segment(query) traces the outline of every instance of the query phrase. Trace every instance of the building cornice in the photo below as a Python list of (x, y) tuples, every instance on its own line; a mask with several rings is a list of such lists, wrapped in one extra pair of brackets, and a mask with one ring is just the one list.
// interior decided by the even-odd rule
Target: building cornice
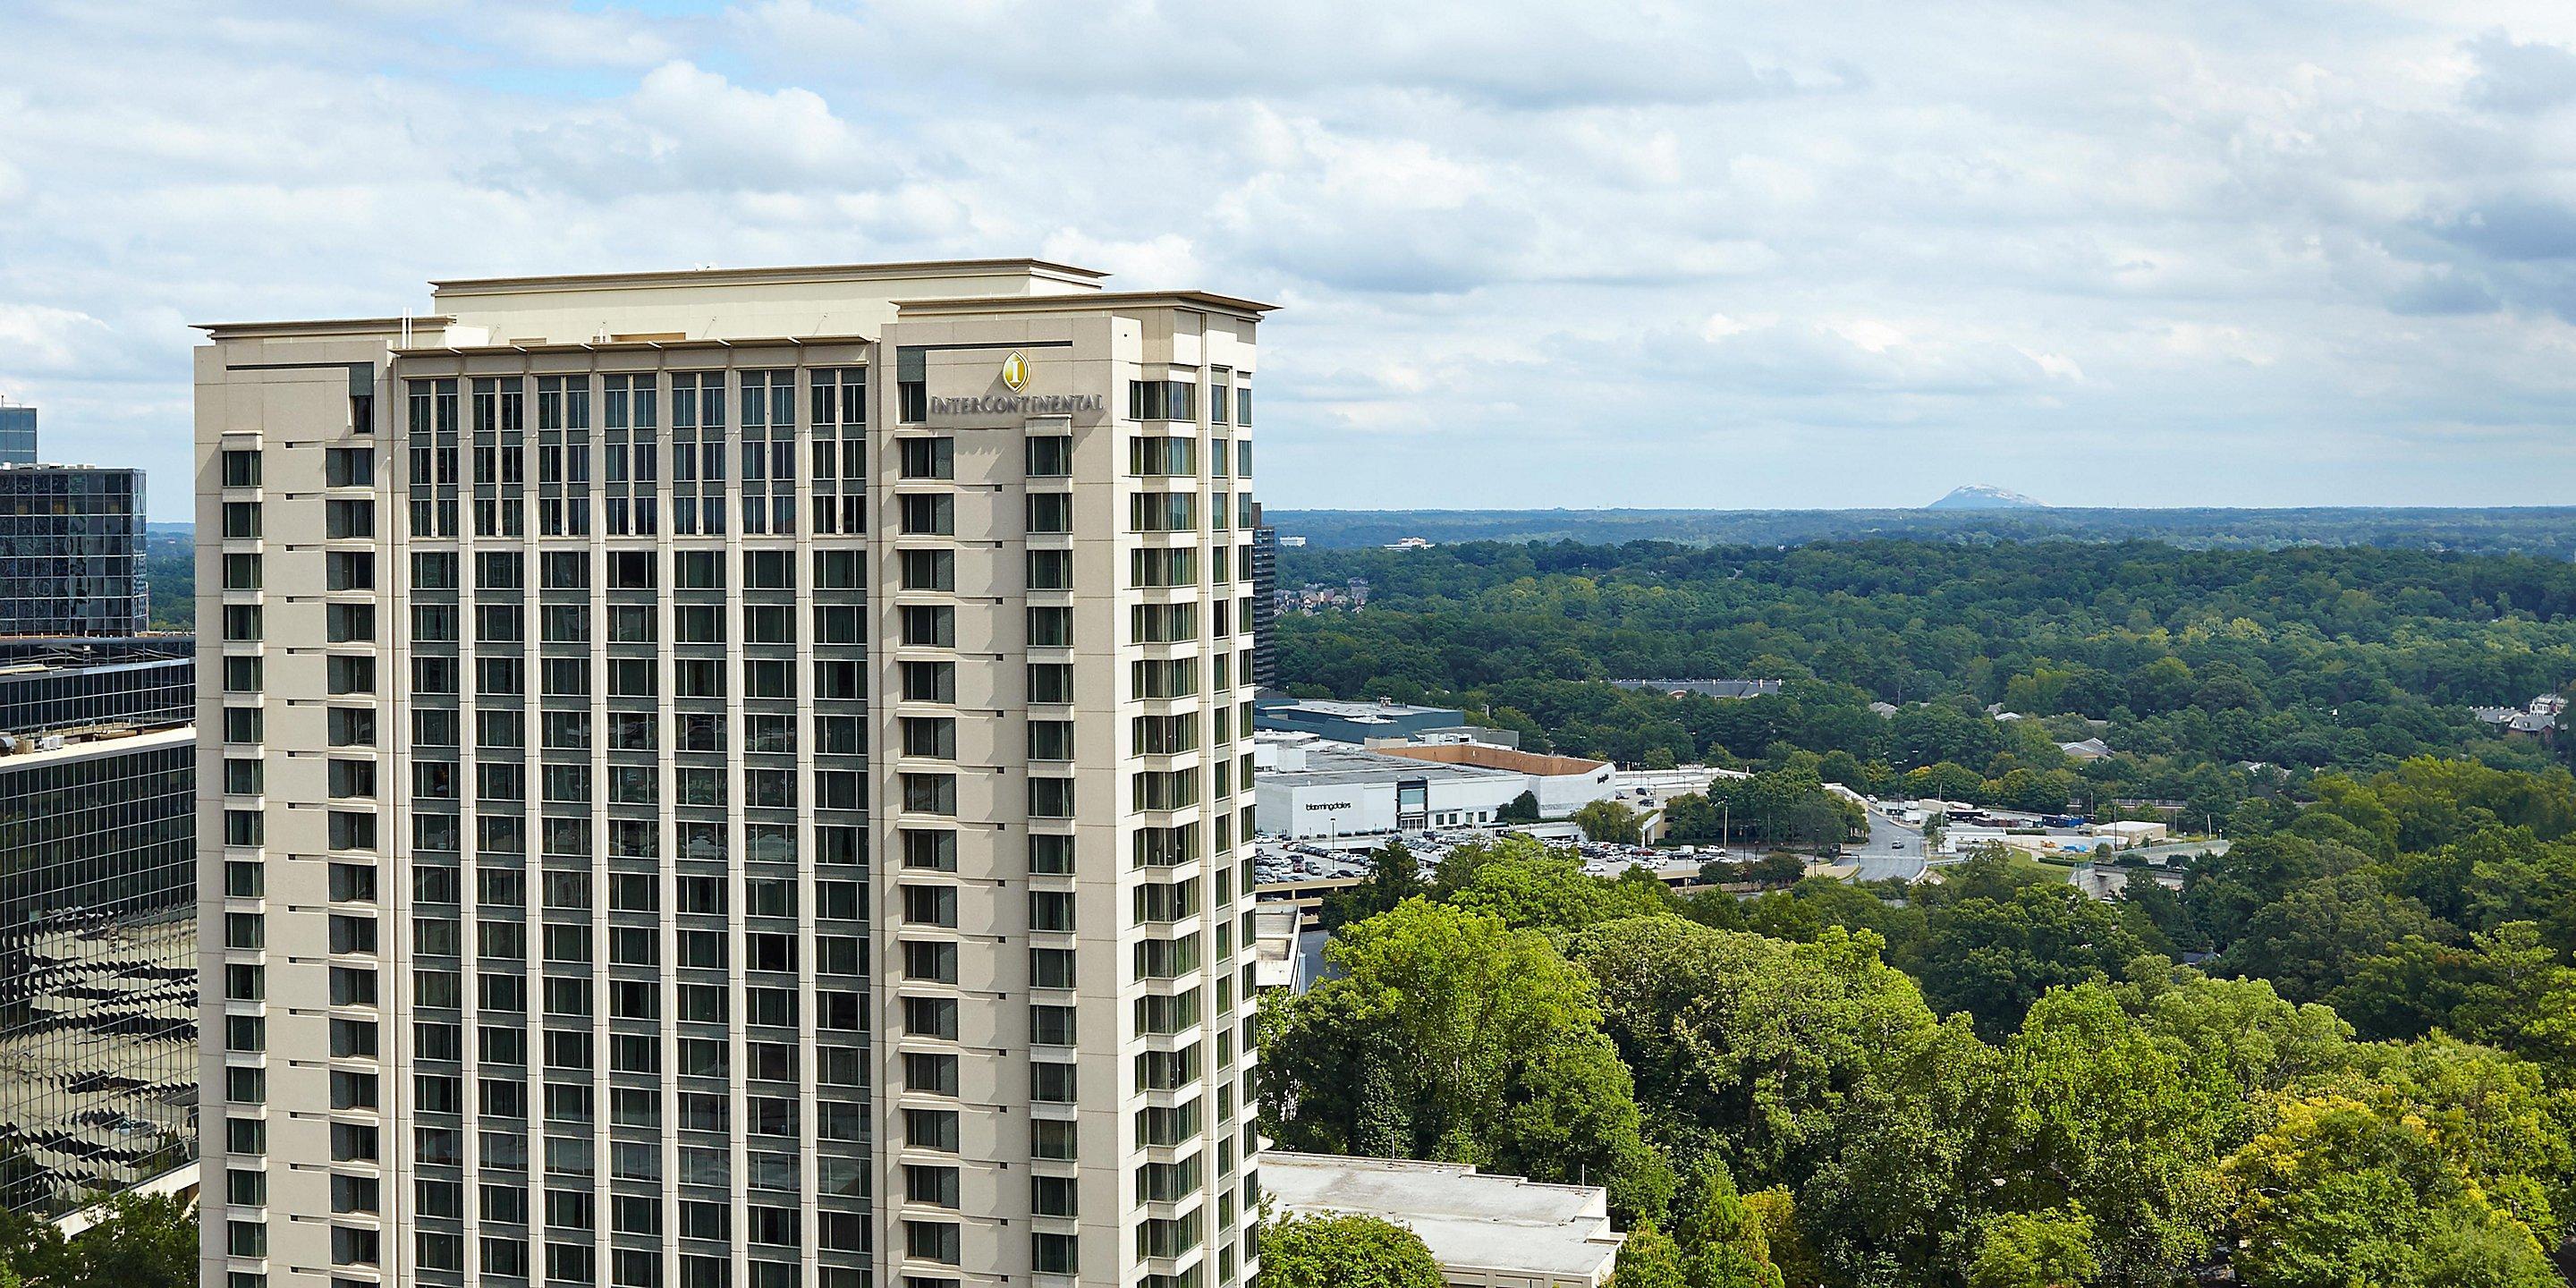
[(210, 340), (252, 339), (261, 338), (366, 336), (400, 332), (404, 325), (440, 327), (453, 323), (455, 318), (448, 315), (422, 315), (411, 317), (303, 320), (299, 321), (232, 322), (190, 324), (192, 328), (207, 332)]
[(1193, 290), (1172, 291), (1104, 292), (1077, 295), (944, 298), (893, 301), (901, 317), (907, 318), (998, 313), (1097, 313), (1121, 309), (1177, 308), (1220, 313), (1255, 321), (1278, 305)]
[(658, 289), (728, 285), (860, 281), (938, 276), (963, 277), (1031, 276), (1095, 289), (1106, 272), (1028, 258), (645, 271), (641, 272), (451, 279), (430, 282), (434, 294), (484, 295), (592, 290)]

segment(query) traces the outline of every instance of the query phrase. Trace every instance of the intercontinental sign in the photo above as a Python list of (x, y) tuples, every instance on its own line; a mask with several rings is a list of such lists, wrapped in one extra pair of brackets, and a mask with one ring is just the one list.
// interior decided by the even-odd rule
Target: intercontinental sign
[(998, 372), (1000, 382), (1009, 392), (1005, 394), (928, 399), (927, 414), (934, 418), (1074, 415), (1105, 412), (1105, 395), (1027, 395), (1022, 392), (1029, 378), (1031, 364), (1023, 352), (1015, 350), (1008, 354)]
[(1105, 395), (1014, 395), (932, 398), (928, 400), (928, 414), (933, 417), (968, 416), (1032, 416), (1098, 413), (1105, 411)]

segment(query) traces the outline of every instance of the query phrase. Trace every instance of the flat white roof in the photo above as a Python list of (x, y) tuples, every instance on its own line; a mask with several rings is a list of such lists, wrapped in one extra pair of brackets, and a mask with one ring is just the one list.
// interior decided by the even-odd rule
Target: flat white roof
[(31, 745), (41, 739), (65, 737), (63, 746), (0, 756), (0, 774), (37, 766), (109, 755), (119, 755), (177, 745), (195, 743), (196, 727), (191, 724), (125, 736), (100, 738), (74, 737), (87, 731), (15, 735)]
[(1262, 769), (1258, 782), (1293, 787), (1422, 780), (1447, 782), (1481, 780), (1523, 779), (1528, 776), (1517, 771), (1438, 763), (1373, 752), (1344, 743), (1323, 740), (1305, 747), (1306, 764), (1302, 769)]
[(1574, 1277), (1593, 1284), (1607, 1279), (1623, 1238), (1610, 1229), (1605, 1190), (1598, 1187), (1539, 1184), (1520, 1177), (1481, 1174), (1462, 1164), (1315, 1155), (1273, 1151), (1261, 1155), (1260, 1181), (1285, 1210), (1307, 1214), (1359, 1214), (1379, 1217), (1412, 1228), (1444, 1268)]
[(1326, 699), (1299, 699), (1283, 703), (1256, 706), (1256, 715), (1295, 712), (1361, 722), (1383, 722), (1394, 717), (1433, 714), (1460, 714), (1456, 708), (1434, 707), (1369, 701)]

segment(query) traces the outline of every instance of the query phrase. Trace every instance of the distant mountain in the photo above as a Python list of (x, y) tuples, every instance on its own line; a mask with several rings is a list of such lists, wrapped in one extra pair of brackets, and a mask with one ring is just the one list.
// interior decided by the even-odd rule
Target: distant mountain
[(1979, 510), (2047, 508), (2046, 504), (2028, 496), (1988, 485), (1966, 485), (1958, 488), (1924, 508), (1932, 510)]

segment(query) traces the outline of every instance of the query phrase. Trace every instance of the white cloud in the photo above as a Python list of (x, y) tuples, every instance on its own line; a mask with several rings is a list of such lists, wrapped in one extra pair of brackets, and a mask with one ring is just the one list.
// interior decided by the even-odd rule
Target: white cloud
[(33, 0), (0, 8), (14, 78), (0, 98), (0, 383), (45, 406), (51, 433), (135, 450), (165, 515), (185, 513), (189, 319), (389, 312), (420, 304), (422, 277), (515, 271), (1032, 253), (1115, 271), (1119, 285), (1197, 285), (1285, 304), (1266, 329), (1264, 486), (1274, 504), (1858, 504), (1920, 501), (1909, 459), (2041, 495), (2079, 495), (2120, 477), (2132, 502), (2562, 502), (2576, 482), (2561, 442), (2576, 396), (2576, 9), (2546, 0), (2360, 0), (2334, 9), (2004, 2), (1973, 25), (1897, 0), (1753, 9), (1622, 0), (1580, 11), (1537, 0), (1239, 7), (1222, 15), (1168, 0), (1065, 6), (994, 0), (746, 0), (730, 12), (677, 14), (549, 0), (365, 0), (319, 8)]

